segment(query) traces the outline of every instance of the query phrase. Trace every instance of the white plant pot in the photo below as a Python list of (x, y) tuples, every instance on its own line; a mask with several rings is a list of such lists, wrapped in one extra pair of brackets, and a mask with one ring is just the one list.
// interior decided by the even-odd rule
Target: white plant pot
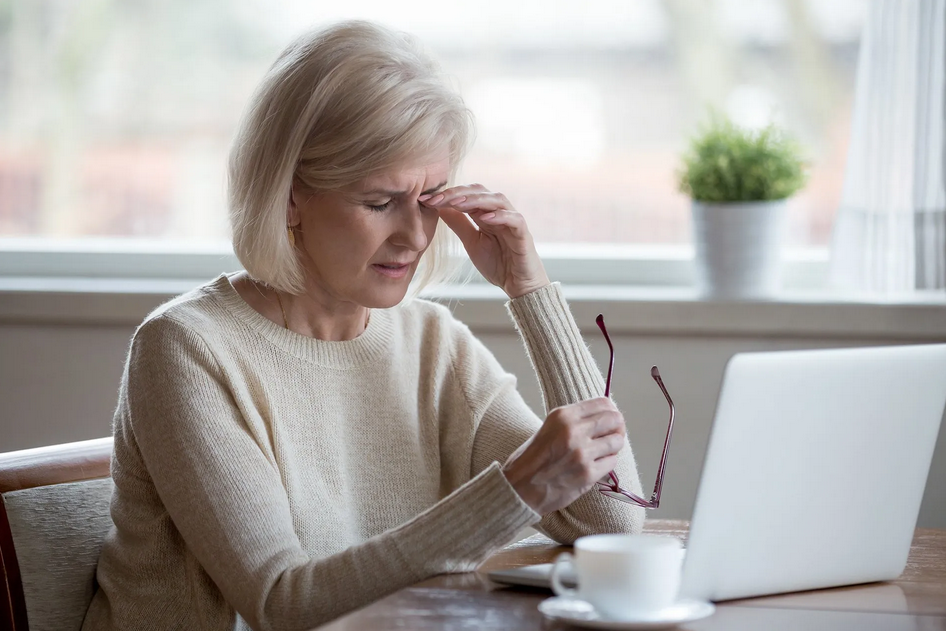
[(695, 267), (697, 286), (702, 297), (713, 299), (771, 299), (778, 293), (781, 280), (781, 247), (786, 215), (786, 199), (769, 201), (720, 203), (705, 203), (694, 200), (692, 204), (692, 221), (696, 256)]

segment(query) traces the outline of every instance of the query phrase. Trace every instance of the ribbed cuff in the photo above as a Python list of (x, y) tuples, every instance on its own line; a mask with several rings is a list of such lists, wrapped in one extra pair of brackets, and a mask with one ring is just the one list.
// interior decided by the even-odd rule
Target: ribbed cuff
[(405, 530), (397, 540), (400, 554), (419, 577), (442, 573), (472, 571), (494, 551), (510, 542), (521, 529), (536, 524), (541, 516), (531, 509), (519, 496), (503, 474), (500, 465), (496, 462), (455, 491), (433, 508), (419, 515), (401, 527)]
[(604, 381), (591, 354), (586, 346), (562, 293), (560, 283), (551, 283), (545, 287), (507, 302), (506, 306), (524, 342), (542, 388), (547, 410), (564, 405), (604, 395)]

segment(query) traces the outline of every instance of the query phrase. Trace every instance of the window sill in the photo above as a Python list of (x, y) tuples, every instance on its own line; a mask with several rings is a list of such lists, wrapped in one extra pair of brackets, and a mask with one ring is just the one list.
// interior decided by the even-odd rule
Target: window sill
[[(919, 295), (887, 302), (839, 298), (824, 290), (788, 291), (773, 301), (711, 301), (700, 299), (692, 288), (633, 285), (589, 285), (565, 284), (565, 292), (577, 321), (585, 330), (593, 332), (596, 313), (605, 312), (611, 332), (628, 335), (665, 335), (868, 340), (901, 341), (946, 341), (946, 295)], [(159, 279), (10, 276), (0, 278), (0, 324), (32, 324), (120, 326), (135, 326), (157, 305), (201, 283), (192, 279)], [(504, 308), (505, 296), (499, 289), (478, 282), (439, 290), (426, 296), (449, 305), (468, 326), (480, 332), (509, 332), (512, 327)]]

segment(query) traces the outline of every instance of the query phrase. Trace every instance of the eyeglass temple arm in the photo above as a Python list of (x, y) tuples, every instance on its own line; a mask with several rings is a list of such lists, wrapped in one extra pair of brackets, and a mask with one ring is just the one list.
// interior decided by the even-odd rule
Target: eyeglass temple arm
[(651, 374), (653, 378), (657, 383), (665, 397), (669, 405), (670, 411), (670, 417), (664, 445), (655, 482), (654, 490), (650, 502), (654, 508), (658, 508), (662, 488), (664, 472), (670, 444), (675, 414), (675, 408), (672, 400), (663, 382), (657, 367), (653, 366), (651, 370)]
[(609, 347), (610, 352), (610, 356), (607, 376), (605, 385), (604, 396), (609, 398), (611, 385), (614, 362), (614, 348), (606, 328), (605, 326), (603, 314), (599, 314), (596, 318), (596, 323), (604, 336)]
[[(603, 335), (609, 347), (610, 355), (607, 375), (605, 385), (604, 396), (609, 398), (611, 385), (614, 362), (614, 348), (605, 325), (603, 314), (599, 314), (596, 318), (596, 323)], [(618, 492), (627, 495), (637, 502), (643, 503), (644, 500), (631, 493), (622, 490), (616, 474), (612, 470), (608, 475), (611, 482), (610, 486), (599, 481), (598, 485), (615, 492)]]

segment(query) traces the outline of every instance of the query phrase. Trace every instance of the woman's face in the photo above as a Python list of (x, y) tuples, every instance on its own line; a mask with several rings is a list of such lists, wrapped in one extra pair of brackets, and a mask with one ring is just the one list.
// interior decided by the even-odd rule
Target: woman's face
[(438, 212), (419, 203), (418, 196), (437, 191), (446, 185), (450, 168), (449, 153), (444, 150), (431, 159), (374, 175), (359, 183), (339, 191), (312, 194), (299, 187), (293, 189), (293, 206), (290, 211), (290, 223), (295, 227), (297, 248), (301, 248), (308, 290), (317, 300), (358, 305), (371, 308), (387, 308), (398, 304), (404, 297), (421, 257), (431, 242), (437, 228)]

